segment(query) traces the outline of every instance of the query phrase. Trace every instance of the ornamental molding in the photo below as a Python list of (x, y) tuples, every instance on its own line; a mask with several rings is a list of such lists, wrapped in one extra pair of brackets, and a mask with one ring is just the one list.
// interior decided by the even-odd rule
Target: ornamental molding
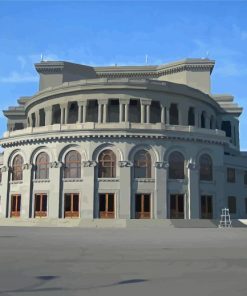
[(98, 182), (119, 182), (119, 179), (117, 178), (98, 178)]
[(63, 178), (63, 180), (62, 178), (63, 182), (83, 182), (83, 179), (79, 178)]
[(190, 162), (189, 164), (188, 162), (187, 168), (191, 170), (198, 170), (199, 169), (198, 165), (194, 162)]
[(86, 161), (82, 161), (82, 166), (85, 167), (96, 167), (97, 166), (97, 162), (92, 160), (88, 160)]
[(8, 183), (14, 185), (17, 184), (22, 184), (23, 182), (23, 180), (14, 180), (13, 182), (13, 180)]
[(154, 167), (161, 169), (164, 168), (164, 169), (168, 169), (169, 167), (169, 162), (165, 161), (166, 162), (156, 162), (154, 163)]
[(118, 161), (119, 168), (120, 167), (132, 167), (133, 165), (134, 164), (130, 161)]
[(50, 179), (33, 179), (33, 183), (50, 183)]
[(151, 178), (135, 178), (135, 182), (139, 183), (137, 182), (146, 183), (154, 183), (155, 181), (155, 179)]
[(32, 168), (32, 164), (28, 163), (24, 163), (26, 164), (23, 164), (22, 169), (24, 170), (28, 170)]
[(5, 172), (11, 171), (11, 167), (4, 166), (0, 168), (0, 170), (2, 173)]
[(63, 163), (58, 161), (55, 161), (50, 163), (50, 168), (61, 168), (63, 165)]

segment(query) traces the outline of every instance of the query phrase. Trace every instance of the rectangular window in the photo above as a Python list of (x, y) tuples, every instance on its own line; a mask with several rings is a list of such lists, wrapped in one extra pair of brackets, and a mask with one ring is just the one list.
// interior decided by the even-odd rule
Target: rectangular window
[(47, 194), (39, 193), (41, 194), (35, 194), (35, 206), (34, 204), (35, 212), (35, 217), (46, 217), (47, 215)]
[(244, 185), (247, 185), (247, 171), (244, 171)]
[(236, 214), (236, 197), (234, 196), (229, 196), (228, 199), (228, 206), (230, 214)]
[(227, 182), (230, 183), (235, 183), (235, 169), (233, 168), (227, 168)]
[(13, 195), (11, 195), (11, 217), (20, 217), (21, 203), (21, 195), (15, 194)]
[(79, 194), (75, 193), (66, 193), (64, 196), (64, 217), (67, 218), (74, 218), (79, 217)]

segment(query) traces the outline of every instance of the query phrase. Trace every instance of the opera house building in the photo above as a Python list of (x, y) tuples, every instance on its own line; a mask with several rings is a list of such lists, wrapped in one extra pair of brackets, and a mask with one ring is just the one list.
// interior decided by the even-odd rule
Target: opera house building
[(59, 61), (42, 61), (34, 65), (40, 77), (38, 91), (31, 96), (20, 97), (17, 106), (11, 107), (3, 112), (7, 119), (7, 129), (0, 141), (3, 151), (0, 160), (0, 174), (1, 218), (33, 220), (38, 218), (47, 219), (156, 219), (219, 219), (222, 208), (229, 208), (232, 219), (247, 219), (247, 152), (240, 152), (239, 137), (239, 120), (242, 110), (235, 102), (232, 95), (211, 93), (210, 80), (215, 61), (207, 59), (187, 59), (157, 66), (122, 66), (94, 67)]

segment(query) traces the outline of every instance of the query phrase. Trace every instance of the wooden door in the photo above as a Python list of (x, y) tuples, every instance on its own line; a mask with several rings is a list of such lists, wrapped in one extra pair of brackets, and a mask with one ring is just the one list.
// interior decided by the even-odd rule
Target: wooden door
[(115, 218), (115, 201), (114, 194), (112, 193), (106, 193), (102, 194), (99, 194), (99, 218), (108, 219)]
[(21, 195), (12, 195), (11, 198), (11, 217), (20, 217), (21, 201)]
[(64, 217), (67, 218), (74, 218), (79, 217), (79, 194), (77, 193), (66, 193), (64, 196)]
[(213, 201), (212, 196), (206, 195), (202, 195), (201, 198), (201, 218), (204, 219), (213, 219)]
[(151, 201), (150, 194), (136, 194), (135, 197), (135, 218), (138, 219), (150, 219), (151, 217)]
[(184, 219), (184, 195), (182, 194), (174, 194), (170, 195), (170, 219)]
[(47, 215), (47, 195), (42, 193), (40, 194), (35, 194), (35, 202), (34, 206), (35, 208), (35, 217), (46, 217)]

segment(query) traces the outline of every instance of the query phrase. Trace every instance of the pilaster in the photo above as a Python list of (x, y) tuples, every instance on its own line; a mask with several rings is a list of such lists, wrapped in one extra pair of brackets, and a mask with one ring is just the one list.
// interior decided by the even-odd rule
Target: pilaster
[(200, 218), (200, 205), (199, 186), (199, 169), (195, 162), (190, 162), (187, 167), (188, 169), (188, 212), (189, 210), (188, 217), (190, 219), (196, 219)]

